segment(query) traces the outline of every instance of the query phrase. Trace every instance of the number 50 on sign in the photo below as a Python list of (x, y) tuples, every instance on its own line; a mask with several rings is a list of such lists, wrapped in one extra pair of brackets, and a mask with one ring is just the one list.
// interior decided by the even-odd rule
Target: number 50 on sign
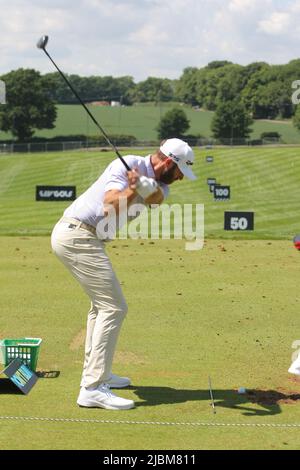
[(224, 212), (224, 230), (243, 231), (250, 230), (254, 230), (254, 212), (231, 212), (228, 211)]

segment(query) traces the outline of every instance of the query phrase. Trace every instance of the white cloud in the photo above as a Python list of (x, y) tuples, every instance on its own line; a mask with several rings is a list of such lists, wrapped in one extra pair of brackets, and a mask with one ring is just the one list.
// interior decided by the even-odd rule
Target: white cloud
[(290, 16), (288, 13), (280, 12), (273, 12), (270, 17), (266, 19), (259, 22), (259, 29), (264, 32), (268, 34), (279, 34), (284, 33), (286, 32), (290, 22)]
[(84, 75), (131, 75), (138, 81), (152, 75), (178, 78), (185, 67), (192, 66), (200, 67), (213, 60), (224, 59), (243, 64), (259, 60), (282, 63), (299, 56), (298, 43), (300, 24), (300, 0), (232, 0), (225, 2), (221, 0), (9, 0), (0, 0), (0, 20), (1, 39), (0, 44), (0, 74), (21, 67), (31, 67), (46, 73), (53, 70), (51, 63), (35, 46), (39, 37), (47, 33), (50, 38), (48, 49), (64, 71)]
[[(242, 12), (249, 11), (249, 9), (251, 9), (255, 8), (258, 2), (256, 1), (258, 0), (231, 0), (228, 7), (229, 11), (236, 12)], [(269, 1), (265, 2), (268, 3), (269, 3)]]
[(293, 14), (297, 13), (296, 14), (300, 12), (300, 0), (295, 0), (290, 6), (290, 10), (292, 14)]

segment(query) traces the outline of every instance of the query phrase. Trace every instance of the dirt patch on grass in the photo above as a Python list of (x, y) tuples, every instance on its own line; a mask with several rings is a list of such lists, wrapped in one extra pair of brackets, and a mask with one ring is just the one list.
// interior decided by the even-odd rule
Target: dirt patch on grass
[(298, 387), (298, 390), (288, 390), (281, 388), (277, 390), (250, 390), (247, 392), (247, 396), (250, 402), (255, 403), (262, 405), (267, 405), (290, 404), (300, 404), (300, 387)]
[(144, 364), (148, 362), (146, 358), (142, 356), (129, 351), (116, 351), (114, 358), (114, 362), (116, 363), (123, 364)]
[(290, 376), (289, 380), (291, 383), (296, 384), (300, 387), (300, 376), (297, 376), (295, 375), (291, 377)]
[[(148, 362), (146, 358), (129, 351), (116, 351), (114, 358), (114, 363), (125, 364), (144, 364)], [(73, 338), (68, 348), (72, 351), (76, 351), (82, 347), (85, 343), (86, 333), (86, 329), (84, 328), (79, 331)]]
[(71, 351), (75, 351), (77, 350), (84, 345), (85, 341), (86, 333), (86, 329), (81, 329), (73, 338), (69, 346), (69, 348)]

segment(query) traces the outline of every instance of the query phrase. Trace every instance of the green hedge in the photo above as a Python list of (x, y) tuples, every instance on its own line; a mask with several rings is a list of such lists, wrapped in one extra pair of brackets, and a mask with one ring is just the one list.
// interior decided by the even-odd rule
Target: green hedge
[[(56, 136), (51, 138), (41, 137), (34, 137), (27, 143), (63, 142), (94, 142), (98, 145), (108, 145), (104, 137), (100, 135), (87, 136), (83, 134), (75, 134), (73, 135), (64, 135)], [(112, 143), (116, 145), (135, 144), (137, 141), (136, 137), (129, 135), (117, 134), (115, 135), (110, 135), (108, 136)], [(20, 144), (24, 142), (17, 142), (10, 140), (1, 140), (0, 143), (5, 143), (9, 144), (13, 143)]]

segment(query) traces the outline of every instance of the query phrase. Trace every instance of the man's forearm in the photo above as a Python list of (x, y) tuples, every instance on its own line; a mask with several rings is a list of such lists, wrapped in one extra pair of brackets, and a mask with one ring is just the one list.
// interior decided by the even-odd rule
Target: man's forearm
[[(135, 189), (127, 188), (122, 191), (112, 190), (107, 192), (105, 196), (104, 202), (104, 206), (113, 206), (117, 215), (119, 212), (121, 200), (124, 202), (125, 198), (127, 203), (127, 208), (131, 204), (136, 197), (137, 193)], [(157, 204), (161, 204), (164, 198), (164, 194), (161, 188), (158, 188), (156, 192), (152, 194), (147, 198), (144, 199), (146, 205)], [(107, 208), (105, 211), (107, 216)]]
[(119, 213), (120, 205), (120, 201), (126, 199), (127, 201), (127, 206), (129, 206), (132, 202), (136, 196), (136, 191), (129, 188), (124, 189), (126, 190), (120, 191), (110, 191), (106, 193), (104, 201), (104, 206), (113, 206), (116, 213), (117, 214)]

